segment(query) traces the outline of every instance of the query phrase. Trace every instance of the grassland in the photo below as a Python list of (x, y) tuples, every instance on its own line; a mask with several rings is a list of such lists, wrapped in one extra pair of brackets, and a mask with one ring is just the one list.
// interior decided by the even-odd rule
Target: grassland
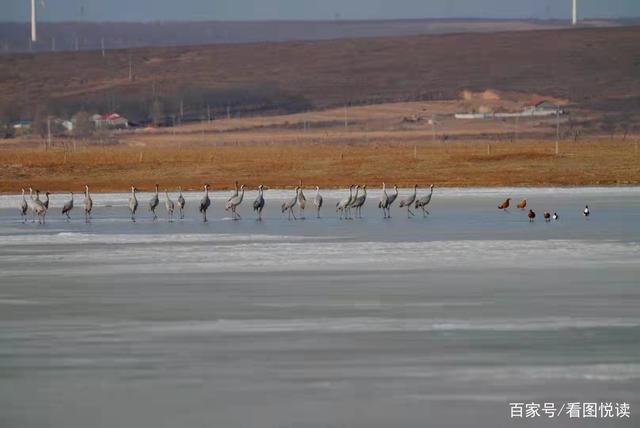
[(15, 192), (27, 186), (54, 191), (80, 190), (85, 182), (95, 191), (125, 191), (132, 185), (150, 190), (156, 182), (166, 188), (197, 188), (207, 182), (217, 189), (229, 188), (234, 179), (251, 186), (261, 183), (274, 187), (292, 187), (301, 179), (307, 186), (338, 187), (353, 183), (367, 183), (374, 187), (385, 181), (402, 185), (435, 183), (441, 186), (474, 186), (619, 185), (640, 183), (640, 158), (636, 142), (593, 139), (586, 141), (560, 143), (560, 154), (555, 156), (555, 142), (549, 141), (492, 142), (478, 141), (415, 144), (399, 143), (356, 143), (346, 144), (324, 143), (267, 143), (190, 147), (163, 146), (83, 148), (76, 150), (7, 149), (0, 151), (0, 192)]
[[(463, 121), (452, 119), (451, 113), (465, 107), (467, 101), (395, 103), (318, 111), (288, 115), (223, 119), (171, 128), (154, 128), (116, 134), (119, 144), (102, 146), (94, 139), (89, 144), (55, 139), (53, 147), (45, 151), (41, 140), (20, 138), (0, 143), (0, 192), (15, 192), (27, 186), (54, 191), (78, 189), (86, 182), (95, 191), (127, 190), (131, 185), (149, 189), (156, 183), (168, 188), (197, 188), (207, 182), (217, 189), (228, 188), (235, 179), (252, 187), (260, 183), (273, 187), (291, 187), (301, 180), (309, 186), (338, 187), (353, 183), (367, 183), (376, 187), (382, 180), (400, 185), (436, 183), (441, 186), (474, 186), (615, 185), (640, 184), (640, 156), (637, 151), (639, 135), (584, 136), (576, 140), (564, 134), (569, 124), (562, 122), (559, 155), (555, 155), (555, 119), (520, 120), (517, 134), (513, 121)], [(514, 101), (496, 101), (508, 106)], [(405, 121), (408, 116), (418, 121)], [(435, 125), (428, 123), (435, 116)]]

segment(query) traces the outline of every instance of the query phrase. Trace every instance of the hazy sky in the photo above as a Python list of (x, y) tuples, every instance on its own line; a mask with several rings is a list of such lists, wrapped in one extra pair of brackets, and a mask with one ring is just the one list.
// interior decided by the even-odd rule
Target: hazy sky
[[(37, 0), (40, 19), (51, 21), (79, 20), (92, 21), (154, 21), (177, 20), (238, 20), (293, 19), (356, 19), (449, 17), (496, 18), (569, 18), (571, 0)], [(579, 0), (579, 15), (583, 17), (640, 17), (640, 0)], [(29, 0), (0, 0), (0, 21), (26, 21), (29, 16)]]

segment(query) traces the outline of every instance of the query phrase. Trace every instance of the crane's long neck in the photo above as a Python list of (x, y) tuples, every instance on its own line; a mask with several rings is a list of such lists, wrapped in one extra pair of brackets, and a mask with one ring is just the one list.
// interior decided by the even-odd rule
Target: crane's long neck
[(156, 192), (156, 197), (158, 194), (158, 187), (156, 184), (155, 188)]

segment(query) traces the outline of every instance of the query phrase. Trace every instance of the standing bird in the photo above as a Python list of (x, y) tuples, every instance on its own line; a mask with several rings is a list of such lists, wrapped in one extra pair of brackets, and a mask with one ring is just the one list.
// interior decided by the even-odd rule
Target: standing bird
[(297, 197), (298, 201), (299, 211), (301, 220), (302, 219), (304, 219), (304, 210), (306, 206), (306, 198), (303, 192), (302, 184), (302, 180), (300, 180), (299, 183), (299, 187), (300, 189)]
[(263, 186), (262, 184), (258, 186), (258, 194), (256, 198), (253, 203), (253, 207), (255, 213), (256, 211), (258, 215), (257, 221), (261, 221), (262, 219), (261, 214), (265, 204), (265, 201), (263, 195)]
[(558, 221), (559, 221), (559, 217), (557, 213), (555, 211), (553, 215), (553, 220)]
[(367, 197), (366, 185), (364, 185), (361, 187), (363, 191), (362, 195), (359, 196), (355, 198), (354, 202), (352, 203), (352, 207), (355, 208), (356, 212), (356, 217), (358, 218), (362, 218), (361, 211), (362, 208), (366, 201)]
[(533, 222), (536, 216), (535, 212), (532, 210), (530, 208), (528, 214), (529, 222)]
[(179, 209), (180, 211), (180, 219), (184, 219), (184, 210), (186, 202), (185, 199), (182, 194), (182, 190), (180, 186), (179, 189), (179, 195), (177, 200)]
[(295, 192), (295, 194), (294, 198), (288, 201), (283, 202), (281, 209), (283, 215), (285, 211), (288, 211), (289, 213), (288, 219), (291, 220), (291, 216), (293, 215), (294, 220), (297, 220), (294, 213), (293, 214), (293, 209), (297, 203), (298, 201), (298, 193), (300, 188), (296, 186)]
[(546, 222), (550, 222), (551, 220), (551, 214), (549, 212), (545, 211), (544, 212), (543, 216), (545, 221)]
[(93, 202), (91, 197), (90, 194), (88, 185), (85, 185), (85, 193), (84, 206), (85, 218), (85, 222), (88, 223), (91, 217), (92, 210), (93, 206)]
[(25, 197), (25, 191), (23, 187), (22, 189), (22, 200), (19, 207), (21, 216), (23, 222), (26, 222), (26, 218), (28, 209), (28, 204)]
[(234, 187), (234, 191), (231, 195), (227, 200), (228, 203), (231, 199), (232, 199), (238, 196), (239, 192), (239, 188), (238, 183), (239, 185), (238, 181), (235, 181)]
[(517, 207), (519, 209), (524, 210), (527, 205), (527, 199), (525, 198), (518, 202)]
[(588, 205), (586, 205), (584, 211), (583, 209), (583, 214), (585, 217), (589, 217), (590, 213), (590, 211)]
[(346, 211), (353, 199), (353, 196), (352, 191), (354, 186), (350, 184), (349, 191), (349, 196), (343, 199), (336, 204), (336, 213), (339, 213), (339, 217), (342, 221), (343, 217), (343, 213), (345, 216), (345, 218), (348, 218)]
[(157, 220), (157, 216), (155, 212), (156, 209), (159, 204), (158, 185), (157, 183), (155, 186), (155, 193), (151, 198), (149, 202), (149, 208), (150, 212), (152, 212), (154, 221)]
[(420, 208), (422, 210), (423, 214), (423, 219), (427, 215), (429, 215), (429, 211), (427, 211), (425, 207), (430, 203), (433, 193), (434, 186), (432, 183), (430, 186), (430, 193), (427, 195), (421, 198), (417, 199), (415, 203), (415, 207), (416, 209)]
[(45, 194), (46, 199), (43, 202), (43, 204), (48, 211), (49, 208), (49, 204), (50, 200), (49, 198), (50, 192), (47, 191)]
[(165, 205), (168, 215), (168, 221), (171, 222), (173, 221), (173, 215), (175, 207), (175, 203), (171, 200), (167, 189), (165, 189), (165, 194), (166, 198), (165, 201)]
[(386, 211), (386, 218), (391, 218), (390, 211), (390, 209), (392, 205), (398, 196), (398, 190), (397, 185), (394, 185), (394, 189), (395, 193), (391, 195), (388, 195), (386, 205), (383, 207)]
[(378, 205), (379, 208), (383, 210), (383, 218), (386, 218), (386, 208), (385, 208), (388, 202), (388, 195), (386, 191), (386, 185), (383, 181), (383, 184), (381, 196), (380, 201)]
[(62, 209), (62, 215), (66, 215), (68, 221), (71, 219), (69, 214), (73, 208), (74, 204), (74, 196), (73, 192), (70, 192), (71, 198), (70, 200), (65, 203)]
[(353, 219), (351, 212), (351, 210), (353, 207), (357, 198), (359, 197), (360, 185), (356, 185), (355, 189), (356, 189), (355, 193), (351, 199), (350, 203), (347, 205), (346, 209), (347, 219)]
[(38, 223), (43, 224), (45, 223), (45, 219), (47, 211), (47, 209), (43, 202), (39, 199), (39, 190), (36, 190), (36, 199), (34, 205), (34, 210), (36, 214), (38, 217)]
[(410, 209), (411, 205), (415, 202), (417, 195), (417, 189), (418, 185), (416, 183), (414, 186), (414, 190), (413, 194), (408, 196), (407, 198), (400, 201), (399, 207), (401, 208), (406, 206), (407, 208), (407, 217), (410, 218), (409, 215), (414, 216), (414, 214)]
[(498, 205), (498, 209), (500, 209), (506, 212), (509, 207), (511, 198), (508, 198)]
[(138, 206), (138, 201), (136, 195), (136, 193), (138, 189), (133, 186), (131, 188), (131, 194), (129, 198), (128, 205), (131, 215), (131, 219), (134, 223), (135, 221), (135, 216)]
[(205, 183), (204, 187), (204, 191), (205, 193), (200, 202), (199, 210), (203, 215), (203, 222), (207, 222), (206, 212), (211, 204), (211, 201), (209, 197), (209, 185)]
[(225, 208), (226, 211), (231, 210), (232, 214), (234, 220), (238, 220), (242, 218), (241, 217), (240, 214), (236, 212), (237, 207), (241, 204), (244, 196), (244, 186), (243, 184), (240, 188), (240, 192), (239, 196), (237, 196), (229, 200), (226, 205)]
[(316, 207), (317, 211), (317, 218), (320, 218), (320, 211), (323, 204), (323, 197), (320, 195), (319, 190), (319, 186), (316, 186), (316, 194), (314, 200), (314, 206)]
[(33, 190), (31, 186), (30, 188), (29, 186), (30, 196), (28, 203), (28, 208), (31, 213), (32, 213), (32, 222), (35, 222), (36, 214), (36, 210), (35, 208), (37, 195), (35, 195)]

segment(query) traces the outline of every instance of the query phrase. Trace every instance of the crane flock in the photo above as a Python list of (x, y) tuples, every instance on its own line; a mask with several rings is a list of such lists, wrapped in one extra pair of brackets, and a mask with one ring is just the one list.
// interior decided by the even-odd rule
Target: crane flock
[[(362, 209), (367, 201), (367, 185), (350, 185), (346, 196), (336, 203), (336, 217), (341, 220), (362, 219)], [(18, 206), (22, 221), (26, 222), (30, 212), (33, 216), (33, 222), (44, 223), (50, 207), (49, 191), (45, 193), (45, 200), (40, 200), (40, 191), (29, 188), (29, 197), (27, 197), (24, 188)], [(434, 185), (430, 185), (429, 192), (422, 196), (418, 196), (418, 184), (413, 186), (413, 192), (400, 200), (398, 208), (406, 208), (408, 218), (416, 216), (412, 209), (421, 210), (424, 219), (430, 214), (427, 208), (432, 200)], [(292, 196), (284, 201), (281, 206), (281, 213), (291, 220), (304, 219), (304, 211), (307, 201), (300, 181)], [(241, 220), (242, 216), (238, 212), (243, 202), (245, 193), (245, 185), (240, 185), (236, 180), (233, 192), (224, 205), (225, 211), (230, 211), (233, 220)], [(179, 211), (179, 219), (184, 219), (186, 201), (179, 186), (176, 202), (171, 199), (168, 189), (164, 189), (165, 205), (168, 221), (173, 223), (176, 204)], [(399, 194), (398, 186), (393, 185), (394, 193), (387, 193), (386, 183), (382, 183), (381, 195), (377, 205), (384, 219), (391, 219), (391, 209)], [(267, 188), (261, 184), (257, 188), (257, 195), (252, 205), (257, 220), (262, 221), (262, 212), (266, 203), (264, 192)], [(207, 222), (207, 212), (212, 205), (212, 201), (209, 195), (209, 184), (204, 184), (203, 195), (198, 206), (203, 222)], [(138, 188), (131, 186), (128, 204), (131, 221), (135, 223), (139, 205), (137, 196)], [(93, 202), (88, 185), (85, 185), (83, 206), (85, 222), (90, 222), (93, 209)], [(159, 185), (155, 184), (155, 191), (148, 202), (148, 208), (154, 222), (159, 218), (156, 211), (160, 203)], [(71, 213), (74, 208), (74, 193), (70, 191), (70, 199), (61, 207), (61, 215), (65, 216), (67, 221), (71, 220)], [(312, 201), (316, 211), (316, 217), (320, 218), (324, 200), (320, 192), (320, 188), (315, 186), (316, 193)], [(544, 222), (559, 221), (559, 214), (544, 211)], [(498, 205), (498, 209), (508, 212), (511, 198), (507, 198)], [(518, 201), (517, 208), (524, 211), (527, 204), (527, 198)], [(530, 222), (534, 221), (537, 215), (530, 208), (527, 214)], [(589, 207), (585, 206), (583, 214), (586, 218), (590, 215)], [(295, 210), (296, 206), (298, 210), (297, 217)]]

